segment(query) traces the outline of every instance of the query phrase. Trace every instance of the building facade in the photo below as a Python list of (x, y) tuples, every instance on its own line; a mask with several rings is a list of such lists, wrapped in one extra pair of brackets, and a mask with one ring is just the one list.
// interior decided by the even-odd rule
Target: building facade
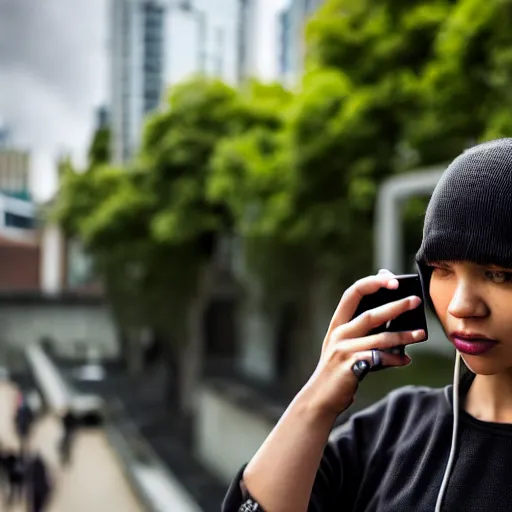
[(192, 72), (200, 71), (209, 76), (216, 76), (233, 85), (240, 83), (246, 76), (252, 74), (254, 53), (254, 13), (257, 0), (110, 0), (110, 104), (108, 110), (111, 129), (111, 152), (113, 163), (120, 164), (129, 161), (139, 146), (144, 117), (159, 107), (166, 87), (187, 78)]
[(96, 109), (96, 130), (104, 129), (110, 127), (110, 121), (109, 110), (106, 105), (102, 105)]
[(291, 0), (288, 6), (279, 13), (278, 18), (279, 31), (278, 52), (278, 68), (281, 81), (287, 86), (291, 87), (296, 84), (304, 70), (305, 52), (305, 30), (308, 19), (320, 6), (324, 0)]
[[(257, 0), (189, 0), (187, 9), (182, 9), (183, 13), (195, 22), (195, 40), (190, 48), (182, 48), (182, 53), (190, 62), (201, 62), (193, 71), (201, 70), (208, 76), (215, 76), (234, 86), (240, 82), (251, 64), (251, 21)], [(176, 46), (180, 42), (177, 34), (167, 34), (169, 44)], [(181, 72), (171, 73), (177, 81), (187, 78)], [(170, 68), (177, 64), (170, 61)]]
[(36, 223), (36, 207), (34, 203), (28, 200), (14, 197), (3, 192), (0, 196), (0, 235), (10, 238), (17, 239), (32, 239), (33, 231), (37, 228)]
[(247, 79), (253, 77), (255, 70), (255, 56), (256, 24), (256, 18), (257, 0), (239, 0), (238, 32), (237, 37), (237, 81), (240, 85)]
[(29, 184), (30, 168), (30, 157), (28, 151), (20, 150), (7, 145), (4, 147), (0, 147), (0, 193), (13, 197), (26, 200), (30, 200)]
[(12, 240), (31, 243), (35, 240), (36, 218), (36, 208), (32, 200), (30, 189), (30, 153), (11, 145), (8, 128), (0, 130), (4, 134), (0, 149), (0, 236), (5, 240)]
[(14, 197), (4, 193), (0, 193), (0, 292), (38, 290), (40, 283), (40, 271), (39, 262), (40, 255), (39, 240), (36, 223), (36, 207), (31, 201)]
[(10, 139), (10, 132), (8, 126), (0, 121), (0, 149), (4, 149), (9, 145)]
[(164, 81), (164, 24), (165, 6), (163, 2), (155, 0), (111, 0), (110, 22), (111, 42), (111, 77), (110, 108), (112, 136), (111, 140), (112, 146), (111, 150), (112, 158), (115, 163), (127, 162), (133, 155), (138, 145), (144, 116), (158, 106), (163, 91)]
[(278, 58), (278, 68), (281, 81), (285, 83), (289, 83), (293, 68), (292, 62), (293, 60), (293, 51), (296, 47), (291, 42), (291, 32), (292, 28), (291, 17), (292, 11), (289, 7), (281, 11), (278, 16), (279, 34), (278, 49), (279, 53)]

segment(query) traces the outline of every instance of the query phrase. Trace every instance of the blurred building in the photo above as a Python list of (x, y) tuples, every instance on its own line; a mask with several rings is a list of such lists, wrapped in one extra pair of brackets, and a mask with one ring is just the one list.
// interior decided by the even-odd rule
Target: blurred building
[(28, 151), (18, 148), (12, 143), (10, 130), (7, 124), (0, 122), (0, 291), (14, 291), (38, 289), (40, 281), (39, 266), (39, 247), (36, 218), (36, 207), (32, 201), (29, 187), (30, 165), (30, 155)]
[(255, 69), (255, 55), (256, 45), (255, 47), (256, 36), (255, 32), (256, 28), (256, 16), (257, 0), (239, 0), (238, 32), (237, 37), (238, 42), (237, 47), (237, 70), (238, 74), (237, 79), (238, 83), (242, 83), (248, 78), (254, 75)]
[[(40, 281), (39, 265), (40, 257), (39, 239), (37, 230), (36, 213), (36, 207), (29, 198), (28, 187), (24, 185), (26, 176), (23, 172), (24, 166), (2, 167), (6, 160), (11, 162), (26, 163), (25, 155), (19, 155), (13, 150), (8, 159), (3, 158), (6, 153), (0, 153), (0, 186), (2, 190), (0, 194), (0, 291), (22, 291), (39, 289)], [(15, 172), (9, 173), (5, 170), (14, 168)]]
[(31, 242), (34, 238), (36, 209), (31, 199), (30, 186), (30, 155), (29, 151), (14, 146), (11, 141), (9, 128), (4, 124), (0, 124), (0, 236), (4, 238)]
[[(91, 257), (78, 240), (66, 236), (60, 226), (50, 222), (41, 223), (38, 233), (38, 240), (41, 253), (39, 261), (40, 273), (40, 283), (37, 290), (48, 296), (57, 296), (61, 294), (71, 293), (82, 296), (94, 296), (99, 297), (103, 296), (103, 287), (100, 280), (94, 270)], [(51, 209), (52, 201), (44, 206)]]
[[(65, 238), (58, 227), (42, 223), (42, 212), (32, 199), (29, 185), (30, 167), (30, 152), (12, 145), (8, 128), (4, 125), (0, 125), (0, 292), (23, 291), (51, 294), (66, 292), (101, 293), (101, 289), (94, 277), (89, 259), (77, 243)], [(97, 121), (98, 127), (108, 124), (108, 111), (104, 106), (97, 110)]]
[(279, 52), (278, 59), (278, 70), (281, 81), (288, 84), (293, 73), (292, 58), (292, 54), (295, 47), (291, 43), (291, 31), (292, 29), (291, 8), (286, 8), (281, 11), (278, 16), (279, 34), (278, 32), (279, 39), (278, 48)]
[(293, 86), (302, 74), (304, 69), (305, 49), (305, 29), (308, 18), (318, 9), (324, 0), (291, 0), (288, 6), (280, 12), (278, 16), (279, 32), (279, 53), (278, 57), (279, 61), (278, 67), (281, 80), (286, 86)]
[[(104, 358), (118, 355), (119, 346), (112, 316), (104, 298), (102, 288), (95, 275), (88, 255), (76, 241), (68, 239), (59, 227), (44, 220), (43, 211), (46, 205), (37, 205), (32, 199), (30, 188), (30, 152), (16, 146), (12, 141), (8, 126), (0, 122), (0, 359), (13, 356), (22, 347), (44, 338), (52, 339), (54, 347), (61, 353), (74, 357), (78, 356), (84, 345), (93, 345)], [(108, 111), (102, 108), (98, 112), (98, 126), (108, 125)]]
[(12, 237), (13, 228), (0, 227), (0, 357), (9, 357), (11, 364), (21, 364), (20, 350), (35, 342), (46, 340), (57, 354), (72, 358), (84, 357), (84, 347), (91, 347), (102, 357), (117, 357), (119, 353), (118, 337), (112, 314), (100, 286), (92, 272), (87, 256), (75, 242), (67, 239), (59, 227), (50, 223), (34, 222), (35, 229), (26, 229), (26, 238)]
[(18, 240), (33, 240), (36, 228), (36, 206), (30, 201), (26, 199), (20, 199), (5, 193), (0, 193), (0, 236)]
[(11, 147), (8, 141), (8, 132), (0, 128), (0, 193), (13, 197), (26, 200), (30, 200), (29, 182), (30, 168), (30, 159), (29, 152), (27, 151)]
[(256, 12), (258, 0), (195, 0), (196, 8), (204, 13), (205, 19), (204, 33), (205, 61), (205, 71), (207, 75), (219, 77), (231, 85), (235, 86), (242, 82), (248, 76), (252, 75), (254, 64), (255, 37), (254, 30), (255, 24), (254, 20)]
[(99, 107), (98, 107), (96, 111), (96, 130), (106, 128), (108, 128), (110, 123), (109, 112), (107, 106), (103, 105)]
[(10, 139), (10, 132), (8, 126), (0, 121), (0, 149), (2, 149), (8, 146)]
[[(115, 163), (124, 163), (132, 157), (139, 144), (144, 117), (158, 107), (163, 97), (165, 87), (183, 79), (192, 72), (200, 71), (210, 76), (217, 76), (229, 83), (235, 85), (252, 73), (254, 48), (253, 36), (255, 0), (110, 0), (110, 101), (108, 116), (112, 132), (112, 158)], [(173, 20), (177, 23), (176, 13), (183, 13), (190, 23), (182, 24), (194, 32), (194, 44), (183, 44), (175, 33), (179, 27), (169, 22)], [(169, 52), (177, 46), (180, 60), (185, 61), (189, 67), (180, 70), (175, 58), (170, 58)]]
[(0, 197), (0, 291), (22, 291), (39, 289), (40, 281), (39, 265), (40, 253), (38, 236), (36, 228), (36, 209), (34, 204), (28, 200), (11, 197), (1, 192)]
[(138, 144), (144, 115), (158, 107), (162, 93), (164, 82), (163, 77), (164, 55), (164, 21), (165, 7), (163, 1), (151, 0), (111, 0), (110, 22), (111, 42), (111, 88), (110, 107), (112, 131), (112, 155), (115, 162), (125, 162), (132, 156)]
[(40, 256), (40, 249), (37, 240), (31, 240), (13, 239), (0, 233), (0, 293), (5, 292), (35, 291), (39, 289), (40, 285), (40, 270), (39, 266)]
[[(172, 84), (182, 80), (192, 73), (200, 71), (209, 76), (215, 76), (232, 85), (237, 85), (250, 71), (252, 64), (251, 52), (254, 46), (253, 29), (256, 6), (260, 0), (187, 0), (183, 1), (169, 0), (168, 12), (170, 21), (166, 35), (166, 49), (170, 49), (166, 77), (168, 83)], [(184, 34), (184, 30), (190, 30), (190, 37)], [(175, 52), (178, 47), (179, 55)], [(175, 24), (182, 23), (180, 27)]]

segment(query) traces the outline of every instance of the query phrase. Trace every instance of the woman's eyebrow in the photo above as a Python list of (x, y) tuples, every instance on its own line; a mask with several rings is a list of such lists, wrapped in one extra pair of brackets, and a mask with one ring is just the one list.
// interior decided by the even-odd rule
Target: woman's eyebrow
[(486, 264), (481, 264), (478, 266), (485, 268), (490, 268), (497, 271), (505, 272), (509, 273), (512, 272), (512, 268), (508, 267), (505, 267), (493, 264), (489, 264), (485, 265)]

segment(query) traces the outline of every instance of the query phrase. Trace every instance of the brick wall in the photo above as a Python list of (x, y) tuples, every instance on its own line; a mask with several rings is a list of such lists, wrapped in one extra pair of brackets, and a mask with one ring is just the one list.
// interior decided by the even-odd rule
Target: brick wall
[(40, 270), (39, 266), (40, 254), (40, 250), (37, 244), (6, 239), (0, 237), (0, 291), (32, 291), (40, 289)]

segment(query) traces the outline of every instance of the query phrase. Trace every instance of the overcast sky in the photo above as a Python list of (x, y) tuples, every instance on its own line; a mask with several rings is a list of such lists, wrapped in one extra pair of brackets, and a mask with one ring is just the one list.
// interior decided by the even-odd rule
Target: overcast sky
[[(54, 161), (60, 152), (70, 152), (77, 163), (82, 162), (95, 122), (95, 108), (108, 100), (108, 49), (107, 0), (0, 0), (0, 117), (11, 129), (13, 142), (32, 151), (32, 189), (37, 199), (45, 200), (52, 196), (56, 185)], [(275, 78), (277, 27), (275, 21), (276, 13), (288, 0), (259, 0), (256, 70), (263, 79)], [(177, 62), (173, 77), (180, 78), (193, 56), (186, 54), (178, 44), (172, 54)], [(202, 0), (202, 2), (222, 2), (231, 0)]]

